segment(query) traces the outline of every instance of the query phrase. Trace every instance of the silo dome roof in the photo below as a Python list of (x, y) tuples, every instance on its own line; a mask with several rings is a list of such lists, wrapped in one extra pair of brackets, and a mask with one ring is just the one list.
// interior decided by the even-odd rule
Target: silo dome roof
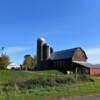
[(37, 40), (41, 40), (44, 41), (46, 40), (42, 37), (41, 37)]

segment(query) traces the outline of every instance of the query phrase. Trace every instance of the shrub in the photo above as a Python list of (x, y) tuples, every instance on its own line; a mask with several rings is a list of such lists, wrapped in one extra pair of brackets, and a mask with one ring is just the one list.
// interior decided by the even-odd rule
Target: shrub
[(9, 56), (3, 54), (3, 55), (0, 56), (0, 69), (6, 69), (6, 68), (10, 63)]
[(95, 80), (91, 78), (90, 75), (84, 74), (83, 75), (79, 75), (78, 80), (85, 81), (92, 81), (93, 82)]
[(23, 81), (20, 80), (9, 82), (8, 83), (4, 85), (4, 88), (8, 90), (16, 90), (16, 86), (18, 90), (19, 88), (21, 90), (27, 88), (25, 89), (29, 89), (41, 87), (48, 87), (63, 86), (65, 84), (71, 84), (76, 82), (73, 76), (68, 76), (60, 75), (62, 76), (58, 76), (54, 77), (55, 76), (47, 77), (39, 77), (34, 79), (26, 80), (27, 81), (23, 80)]

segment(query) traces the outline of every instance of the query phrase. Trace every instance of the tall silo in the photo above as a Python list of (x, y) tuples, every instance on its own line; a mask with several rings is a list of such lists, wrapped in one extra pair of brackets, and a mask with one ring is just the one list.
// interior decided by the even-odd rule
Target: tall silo
[(47, 44), (46, 42), (43, 46), (43, 60), (46, 61), (47, 57), (46, 51), (47, 49)]
[(50, 48), (48, 44), (46, 42), (43, 47), (43, 60), (46, 61), (50, 56)]
[(37, 41), (37, 63), (39, 67), (40, 65), (43, 60), (43, 46), (45, 43), (45, 39), (43, 38), (39, 38)]
[(47, 60), (50, 56), (50, 48), (48, 44), (47, 45)]
[(50, 57), (54, 51), (52, 47), (50, 47)]

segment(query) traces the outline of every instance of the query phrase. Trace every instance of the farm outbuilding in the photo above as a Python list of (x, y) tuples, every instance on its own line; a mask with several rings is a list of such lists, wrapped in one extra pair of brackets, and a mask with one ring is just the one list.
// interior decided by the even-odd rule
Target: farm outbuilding
[(90, 75), (94, 75), (92, 76), (96, 75), (100, 75), (100, 64), (98, 64), (94, 65), (94, 66), (90, 68)]
[(20, 69), (20, 65), (13, 62), (11, 62), (7, 67), (7, 69)]
[(75, 61), (73, 62), (77, 65), (76, 66), (80, 67), (81, 65), (81, 68), (85, 69), (85, 70), (89, 75), (93, 76), (100, 75), (100, 64), (98, 64), (94, 65), (86, 62)]

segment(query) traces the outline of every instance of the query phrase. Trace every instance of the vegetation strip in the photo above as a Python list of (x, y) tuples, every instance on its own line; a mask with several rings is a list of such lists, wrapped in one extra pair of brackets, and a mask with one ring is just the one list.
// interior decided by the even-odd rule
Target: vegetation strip
[[(73, 78), (67, 76), (60, 72), (56, 71), (43, 71), (31, 72), (15, 71), (1, 70), (0, 73), (0, 83), (6, 84), (7, 86), (7, 83), (11, 82), (6, 88), (3, 88), (2, 85), (0, 85), (0, 100), (28, 100), (26, 99), (33, 100), (41, 100), (55, 98), (68, 97), (72, 96), (71, 97), (80, 95), (84, 95), (94, 93), (100, 93), (100, 83), (99, 76), (97, 77), (93, 77), (93, 80), (95, 81), (82, 81), (74, 82), (73, 80)], [(23, 88), (19, 87), (19, 84), (18, 86), (17, 82), (24, 86)], [(65, 80), (69, 80), (69, 79), (72, 81), (69, 83)], [(38, 83), (38, 86), (36, 83), (34, 87), (34, 82)], [(11, 87), (10, 88), (11, 83), (14, 85)], [(13, 84), (13, 82), (14, 82), (16, 83)], [(26, 82), (27, 84), (24, 83)], [(50, 84), (47, 83), (49, 82)], [(54, 83), (57, 82), (56, 84)], [(58, 82), (57, 80), (58, 78)], [(74, 83), (73, 85), (73, 81)], [(52, 82), (52, 86), (51, 84)], [(3, 92), (2, 90), (3, 89)]]

